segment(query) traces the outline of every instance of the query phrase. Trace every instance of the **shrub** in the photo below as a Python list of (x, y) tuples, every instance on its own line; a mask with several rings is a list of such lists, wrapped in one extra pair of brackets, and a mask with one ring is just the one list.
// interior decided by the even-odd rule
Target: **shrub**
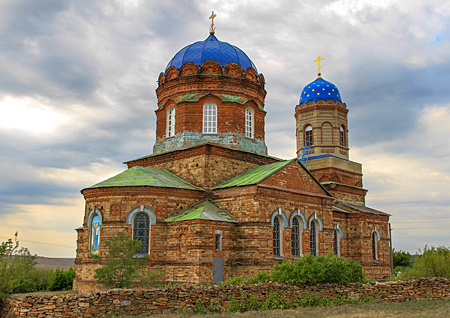
[(14, 239), (9, 239), (5, 242), (2, 242), (0, 246), (0, 298), (6, 297), (7, 295), (20, 290), (30, 290), (36, 288), (34, 283), (28, 277), (29, 272), (34, 268), (35, 262), (35, 256), (32, 255), (27, 248), (20, 247), (18, 239), (18, 234), (16, 231)]
[(303, 284), (310, 285), (321, 283), (348, 284), (354, 282), (365, 283), (365, 277), (363, 273), (362, 266), (359, 262), (348, 260), (335, 255), (331, 253), (323, 256), (314, 257), (310, 254), (303, 257), (292, 262), (285, 261), (281, 264), (276, 264), (270, 276), (271, 280), (280, 283), (295, 285), (299, 285)]
[(75, 272), (73, 268), (69, 268), (66, 272), (62, 269), (57, 268), (54, 272), (54, 276), (53, 281), (50, 288), (52, 291), (63, 290), (71, 290), (73, 285), (73, 281), (75, 277)]
[(150, 271), (146, 270), (147, 258), (138, 258), (134, 257), (142, 243), (140, 240), (134, 240), (127, 234), (120, 232), (105, 241), (105, 245), (108, 251), (107, 255), (102, 258), (98, 258), (98, 262), (104, 265), (100, 268), (95, 270), (95, 277), (99, 283), (109, 288), (128, 288), (138, 286), (145, 287), (157, 284), (161, 279), (162, 273), (159, 271)]
[(395, 248), (393, 251), (393, 267), (395, 268), (400, 267), (404, 268), (409, 267), (412, 265), (412, 257), (410, 253), (403, 251), (395, 251)]
[(445, 277), (450, 278), (450, 249), (445, 247), (437, 247), (437, 248), (425, 246), (423, 254), (414, 256), (414, 266), (407, 268), (402, 272), (401, 277), (407, 279), (412, 279), (424, 277)]

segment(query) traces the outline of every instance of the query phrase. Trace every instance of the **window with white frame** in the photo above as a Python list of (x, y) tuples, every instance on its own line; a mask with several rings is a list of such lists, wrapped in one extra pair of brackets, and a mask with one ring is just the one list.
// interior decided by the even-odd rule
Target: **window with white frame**
[(254, 138), (254, 112), (252, 108), (247, 108), (245, 111), (245, 136), (249, 138)]
[(291, 237), (291, 241), (292, 257), (296, 258), (302, 256), (302, 229), (301, 225), (302, 223), (300, 222), (298, 217), (294, 217), (292, 220)]
[(340, 144), (341, 146), (345, 146), (345, 131), (343, 126), (340, 126)]
[(217, 107), (216, 103), (208, 102), (204, 104), (203, 111), (203, 133), (209, 134), (216, 133), (217, 133)]
[(340, 236), (339, 238), (340, 232), (336, 229), (334, 230), (333, 231), (333, 251), (335, 255), (340, 256)]
[(309, 146), (313, 144), (313, 129), (311, 125), (309, 125), (305, 127), (305, 139), (304, 144), (305, 146)]
[(167, 113), (167, 137), (173, 137), (175, 134), (175, 109), (174, 107), (170, 107)]
[(372, 234), (372, 249), (373, 261), (376, 262), (378, 261), (378, 252), (377, 239), (377, 235), (376, 231), (373, 231)]
[(280, 220), (280, 216), (276, 216), (273, 221), (273, 253), (274, 257), (281, 257), (282, 255), (282, 243), (283, 229), (282, 220)]
[(142, 244), (136, 253), (137, 254), (148, 255), (149, 251), (150, 224), (149, 216), (146, 213), (142, 212), (135, 215), (133, 221), (133, 239), (138, 240), (142, 242)]
[(310, 224), (310, 251), (311, 255), (316, 256), (318, 255), (318, 225), (316, 220), (312, 220)]

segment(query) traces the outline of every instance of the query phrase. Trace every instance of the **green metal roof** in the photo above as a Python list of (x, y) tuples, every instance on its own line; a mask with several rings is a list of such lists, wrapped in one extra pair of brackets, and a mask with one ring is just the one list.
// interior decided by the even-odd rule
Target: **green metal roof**
[(167, 222), (171, 222), (191, 220), (198, 219), (231, 222), (236, 223), (238, 222), (224, 212), (219, 209), (215, 204), (208, 200), (203, 200), (180, 214), (164, 220)]
[(154, 187), (177, 188), (194, 190), (198, 190), (200, 189), (194, 186), (166, 170), (162, 170), (149, 167), (133, 166), (127, 170), (102, 182), (96, 184), (88, 188), (112, 187), (135, 186), (150, 186)]
[(251, 185), (256, 184), (260, 182), (286, 166), (291, 163), (298, 159), (293, 159), (260, 166), (256, 166), (245, 172), (217, 186), (212, 189), (218, 189), (232, 187)]

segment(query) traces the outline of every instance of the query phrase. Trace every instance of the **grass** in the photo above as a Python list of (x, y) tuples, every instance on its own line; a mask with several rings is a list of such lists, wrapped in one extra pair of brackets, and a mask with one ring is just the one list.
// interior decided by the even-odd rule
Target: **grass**
[[(206, 318), (251, 318), (255, 317), (262, 318), (303, 318), (324, 318), (328, 317), (339, 318), (357, 318), (394, 317), (421, 318), (450, 317), (450, 300), (435, 300), (431, 301), (414, 301), (398, 303), (378, 303), (354, 305), (347, 305), (328, 307), (303, 308), (292, 310), (279, 310), (253, 311), (241, 313), (223, 313), (199, 315), (191, 314), (172, 314), (152, 315), (152, 317), (159, 318), (184, 318), (189, 317), (193, 318), (197, 317)], [(133, 316), (121, 315), (120, 318), (132, 318), (145, 317), (145, 315)]]

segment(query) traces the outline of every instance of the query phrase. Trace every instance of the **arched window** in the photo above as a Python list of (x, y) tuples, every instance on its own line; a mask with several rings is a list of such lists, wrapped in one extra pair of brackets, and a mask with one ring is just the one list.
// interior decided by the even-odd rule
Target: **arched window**
[(143, 205), (141, 205), (131, 210), (127, 216), (126, 224), (132, 226), (133, 239), (139, 240), (143, 243), (135, 255), (141, 256), (149, 254), (150, 248), (150, 241), (151, 225), (156, 225), (156, 216), (154, 212), (149, 208)]
[(170, 107), (167, 113), (167, 133), (167, 137), (173, 137), (175, 134), (175, 109), (174, 107)]
[(340, 233), (339, 234), (338, 230), (334, 230), (333, 233), (333, 250), (334, 254), (340, 256), (340, 241), (339, 237)]
[(217, 133), (217, 107), (216, 103), (208, 102), (204, 104), (203, 111), (203, 133)]
[(99, 254), (100, 242), (101, 235), (102, 219), (102, 215), (99, 209), (95, 207), (91, 209), (90, 209), (88, 217), (88, 222), (90, 229), (90, 245), (89, 249), (91, 257), (92, 256), (98, 256)]
[(149, 217), (146, 213), (142, 212), (134, 215), (133, 226), (133, 239), (141, 241), (142, 243), (136, 254), (141, 255), (148, 255), (149, 251), (150, 226), (150, 221)]
[(377, 238), (377, 234), (374, 230), (372, 233), (372, 249), (373, 261), (376, 262), (378, 261), (378, 253)]
[(303, 228), (302, 223), (301, 224), (298, 217), (294, 217), (292, 220), (291, 236), (291, 240), (292, 256), (294, 258), (302, 256), (302, 232)]
[(317, 256), (318, 254), (318, 233), (317, 228), (318, 226), (316, 221), (314, 219), (310, 224), (310, 252), (313, 256)]
[(281, 257), (282, 255), (282, 229), (283, 229), (282, 225), (282, 221), (279, 216), (276, 216), (273, 221), (273, 253), (274, 257)]
[(245, 111), (245, 136), (249, 138), (254, 138), (254, 113), (252, 108), (247, 108)]
[(345, 146), (345, 130), (343, 126), (340, 126), (340, 144), (341, 146)]
[(305, 127), (305, 142), (304, 140), (305, 146), (313, 145), (313, 130), (311, 125), (309, 125)]
[(341, 247), (340, 242), (344, 235), (342, 228), (338, 224), (333, 227), (333, 250), (334, 254), (340, 256), (341, 254)]

